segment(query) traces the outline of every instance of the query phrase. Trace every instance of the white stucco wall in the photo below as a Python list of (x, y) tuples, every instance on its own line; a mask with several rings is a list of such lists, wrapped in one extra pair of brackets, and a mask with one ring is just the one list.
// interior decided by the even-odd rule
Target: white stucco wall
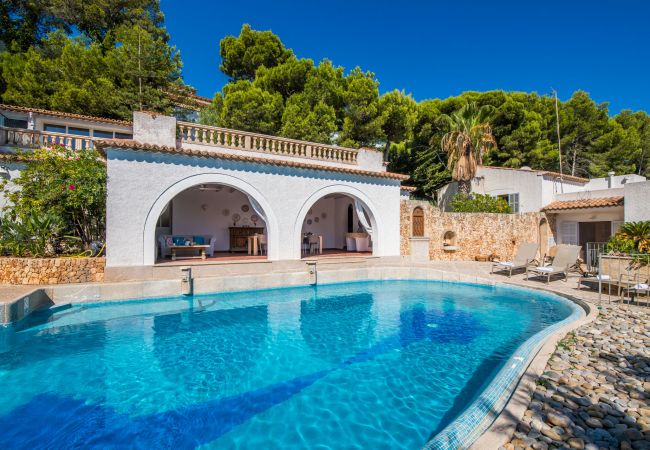
[[(625, 175), (612, 176), (612, 188), (623, 188), (626, 184), (645, 181), (646, 177), (634, 174), (627, 174)], [(585, 189), (591, 190), (608, 189), (610, 181), (608, 176), (601, 178), (596, 178), (592, 179), (586, 184)]]
[(625, 184), (624, 190), (625, 194), (625, 222), (650, 220), (650, 181), (643, 181), (645, 182), (640, 182)]
[[(479, 167), (476, 176), (472, 182), (472, 191), (481, 194), (488, 194), (492, 196), (519, 193), (519, 212), (523, 213), (539, 211), (543, 206), (542, 201), (543, 197), (542, 192), (542, 178), (538, 173), (534, 171), (499, 169), (487, 167)], [(449, 203), (457, 191), (456, 183), (452, 183), (441, 190), (439, 196), (439, 202), (445, 211), (449, 209)]]
[[(16, 186), (12, 181), (19, 176), (21, 171), (24, 167), (24, 163), (19, 162), (15, 162), (5, 161), (7, 162), (0, 161), (0, 180), (6, 180), (8, 185), (4, 188), (11, 192), (18, 190)], [(2, 217), (4, 207), (8, 205), (8, 200), (0, 190), (0, 217)]]
[(357, 197), (367, 206), (373, 216), (375, 256), (399, 256), (399, 243), (400, 195), (399, 180), (337, 173), (328, 171), (282, 167), (244, 162), (127, 150), (107, 149), (108, 188), (107, 211), (107, 263), (108, 267), (150, 265), (154, 263), (155, 240), (155, 225), (160, 213), (168, 201), (187, 188), (203, 183), (218, 183), (234, 187), (253, 196), (265, 210), (268, 220), (269, 260), (300, 259), (300, 238), (303, 222), (309, 209), (320, 199), (329, 194), (341, 193)]

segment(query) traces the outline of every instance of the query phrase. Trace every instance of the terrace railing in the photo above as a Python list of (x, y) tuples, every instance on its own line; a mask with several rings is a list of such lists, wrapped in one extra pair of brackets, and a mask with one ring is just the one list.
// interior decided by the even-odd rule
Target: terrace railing
[(348, 164), (357, 164), (357, 150), (348, 148), (308, 142), (273, 136), (196, 124), (187, 122), (178, 122), (177, 129), (178, 140), (182, 143), (215, 146), (227, 148), (282, 156), (314, 159), (324, 161)]
[(1, 127), (0, 130), (0, 145), (24, 148), (36, 148), (54, 145), (61, 145), (76, 150), (81, 149), (94, 148), (93, 138), (89, 137), (33, 130)]

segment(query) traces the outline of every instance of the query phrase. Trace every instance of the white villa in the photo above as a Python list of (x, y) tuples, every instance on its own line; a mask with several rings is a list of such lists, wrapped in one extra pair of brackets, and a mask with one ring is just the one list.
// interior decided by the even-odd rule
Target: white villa
[[(477, 175), (472, 182), (472, 192), (501, 197), (508, 201), (513, 213), (545, 212), (547, 216), (553, 216), (556, 222), (556, 235), (548, 234), (548, 248), (556, 243), (582, 245), (606, 242), (617, 230), (621, 223), (629, 221), (650, 220), (650, 182), (643, 176), (633, 174), (615, 175), (612, 171), (607, 178), (588, 179), (547, 171), (533, 170), (527, 167), (518, 169), (482, 166), (477, 170)], [(450, 201), (457, 192), (457, 183), (452, 183), (439, 190), (440, 207), (444, 210), (449, 210)]]
[(400, 256), (400, 200), (409, 194), (400, 186), (407, 176), (387, 172), (382, 152), (369, 148), (351, 149), (201, 125), (154, 113), (135, 112), (130, 122), (4, 105), (0, 105), (0, 170), (5, 178), (15, 178), (22, 164), (12, 155), (16, 147), (30, 148), (57, 143), (77, 148), (96, 147), (105, 155), (108, 175), (107, 198), (107, 275), (111, 268), (122, 272), (173, 263), (175, 258), (200, 257), (209, 261), (242, 259), (294, 260), (324, 254), (356, 254), (380, 256)]

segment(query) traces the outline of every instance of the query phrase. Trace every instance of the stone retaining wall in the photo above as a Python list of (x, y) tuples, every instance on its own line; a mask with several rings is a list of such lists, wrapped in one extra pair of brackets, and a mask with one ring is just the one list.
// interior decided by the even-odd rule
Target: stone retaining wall
[(104, 281), (105, 258), (22, 258), (2, 257), (0, 261), (0, 284), (30, 285), (34, 284), (53, 284), (99, 282)]
[[(495, 253), (501, 260), (512, 259), (519, 245), (528, 242), (540, 242), (540, 223), (542, 219), (546, 219), (551, 229), (554, 229), (555, 217), (548, 217), (543, 213), (501, 214), (483, 213), (448, 213), (425, 201), (403, 200), (401, 204), (401, 221), (400, 228), (401, 234), (400, 249), (403, 256), (410, 255), (410, 248), (409, 239), (412, 235), (412, 213), (414, 208), (421, 207), (424, 212), (424, 221), (425, 237), (430, 237), (429, 254), (431, 260), (474, 260), (476, 256), (487, 256)], [(455, 232), (455, 251), (445, 251), (443, 244), (445, 232)]]

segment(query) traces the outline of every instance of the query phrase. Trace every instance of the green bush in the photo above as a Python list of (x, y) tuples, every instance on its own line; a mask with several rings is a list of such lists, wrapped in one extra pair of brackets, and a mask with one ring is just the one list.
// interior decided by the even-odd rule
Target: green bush
[(3, 210), (3, 222), (0, 228), (0, 245), (4, 253), (16, 255), (44, 256), (78, 251), (80, 247), (87, 250), (93, 241), (105, 241), (106, 167), (95, 149), (71, 150), (58, 145), (22, 154), (27, 163), (20, 175), (11, 182), (18, 189), (10, 189), (6, 181), (0, 186), (9, 203)]
[(650, 253), (650, 221), (640, 221), (638, 222), (628, 222), (621, 225), (619, 232), (610, 238), (607, 244), (607, 248), (609, 252), (618, 253)]
[(3, 251), (19, 257), (27, 256), (38, 257), (53, 256), (59, 246), (59, 241), (62, 237), (60, 234), (64, 227), (60, 217), (54, 214), (32, 211), (28, 216), (22, 219), (12, 219), (4, 220), (0, 227), (0, 246)]
[(497, 197), (493, 197), (487, 194), (475, 194), (465, 195), (460, 193), (455, 195), (451, 202), (452, 211), (455, 212), (490, 213), (510, 213), (511, 211), (509, 204), (505, 199)]

